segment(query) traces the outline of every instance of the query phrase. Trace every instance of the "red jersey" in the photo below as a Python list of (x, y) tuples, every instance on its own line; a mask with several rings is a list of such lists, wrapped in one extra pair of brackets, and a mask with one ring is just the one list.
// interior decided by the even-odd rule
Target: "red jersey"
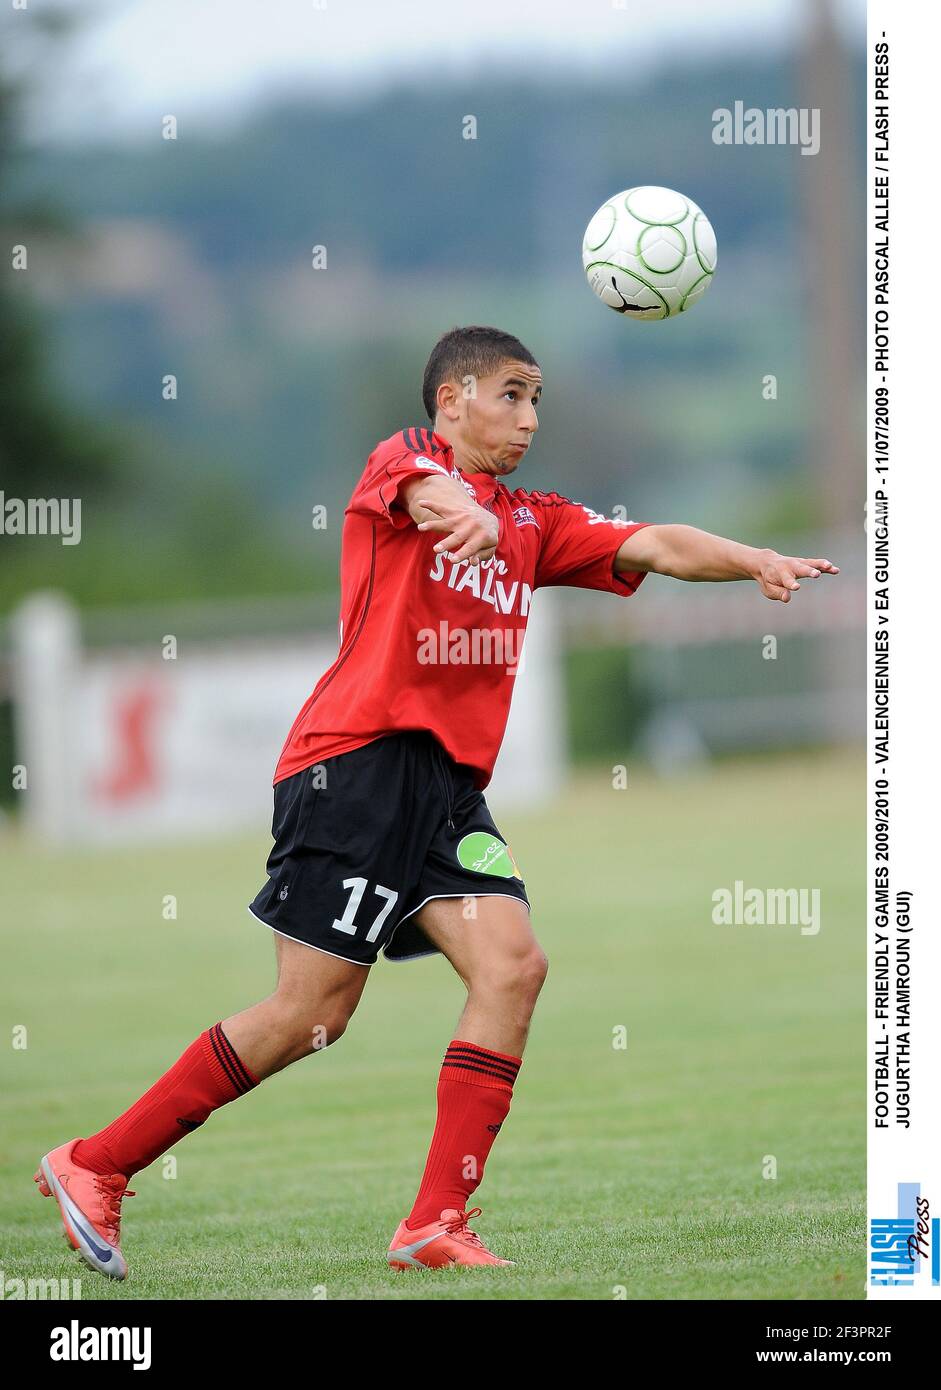
[[(376, 446), (346, 509), (342, 541), (340, 650), (297, 716), (282, 751), (273, 781), (397, 731), (430, 730), (454, 761), (470, 766), (480, 789), (488, 784), (503, 737), (532, 598), (539, 587), (557, 584), (633, 595), (645, 573), (615, 574), (614, 557), (623, 540), (647, 523), (613, 521), (556, 493), (508, 489), (498, 478), (482, 473), (464, 474), (455, 467), (452, 447), (427, 427), (402, 430)], [(449, 475), (462, 483), (471, 497), (500, 518), (500, 539), (493, 559), (474, 565), (433, 553), (442, 532), (419, 531), (399, 495), (404, 483), (418, 475)]]

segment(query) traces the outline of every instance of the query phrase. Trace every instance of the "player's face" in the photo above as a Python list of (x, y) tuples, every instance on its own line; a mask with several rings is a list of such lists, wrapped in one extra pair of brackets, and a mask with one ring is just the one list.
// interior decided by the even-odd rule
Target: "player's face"
[(463, 426), (464, 442), (487, 470), (499, 475), (511, 473), (525, 456), (538, 426), (536, 409), (542, 390), (542, 379), (539, 367), (513, 361), (502, 365), (493, 376), (478, 378), (476, 396), (466, 400)]

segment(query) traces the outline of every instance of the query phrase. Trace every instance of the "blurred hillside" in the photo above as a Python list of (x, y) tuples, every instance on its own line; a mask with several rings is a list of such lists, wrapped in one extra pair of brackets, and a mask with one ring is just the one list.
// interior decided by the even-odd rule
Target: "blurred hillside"
[[(547, 379), (539, 439), (519, 483), (560, 489), (603, 509), (622, 502), (636, 516), (686, 521), (766, 544), (815, 525), (824, 483), (815, 462), (806, 362), (815, 330), (812, 246), (804, 232), (807, 160), (794, 148), (715, 146), (711, 138), (714, 107), (808, 104), (790, 60), (672, 69), (626, 85), (494, 84), (408, 86), (362, 104), (272, 106), (223, 136), (210, 137), (180, 118), (179, 138), (130, 148), (17, 149), (9, 156), (1, 195), (7, 209), (45, 201), (61, 210), (67, 230), (39, 229), (30, 237), (30, 272), (6, 274), (6, 290), (46, 343), (46, 370), (86, 420), (106, 423), (118, 452), (85, 505), (83, 546), (5, 538), (0, 569), (2, 609), (39, 583), (60, 585), (82, 601), (335, 588), (342, 508), (373, 444), (404, 424), (421, 423), (420, 374), (434, 337), (457, 322), (493, 322), (518, 334), (538, 356)], [(719, 236), (719, 270), (707, 298), (689, 317), (665, 324), (631, 324), (602, 308), (585, 285), (579, 254), (584, 225), (605, 198), (635, 183), (662, 183), (683, 190), (706, 210)], [(48, 495), (77, 496), (82, 479), (66, 452), (36, 479)], [(851, 97), (861, 172), (864, 101), (860, 61)], [(847, 255), (862, 259), (848, 232), (862, 211), (863, 181), (853, 178), (859, 208), (847, 208)], [(327, 505), (328, 529), (311, 530), (310, 507)], [(778, 400), (762, 397), (764, 374), (777, 375)], [(167, 373), (178, 377), (179, 399), (161, 398)], [(326, 246), (327, 268), (311, 268), (312, 246)], [(466, 114), (477, 117), (477, 140), (461, 138)], [(859, 323), (858, 378), (862, 390), (864, 337)]]

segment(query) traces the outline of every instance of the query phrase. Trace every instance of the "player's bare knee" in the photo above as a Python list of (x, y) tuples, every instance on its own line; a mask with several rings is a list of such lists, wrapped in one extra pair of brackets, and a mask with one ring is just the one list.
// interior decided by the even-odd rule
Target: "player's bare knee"
[(346, 1012), (321, 1010), (316, 1016), (310, 1012), (298, 1018), (294, 1027), (285, 1040), (294, 1061), (311, 1054), (315, 1055), (338, 1041), (343, 1035), (349, 1022), (350, 1014)]
[(532, 996), (534, 1000), (539, 995), (548, 973), (548, 959), (545, 953), (540, 947), (536, 946), (527, 955), (520, 969), (519, 975), (521, 987), (524, 993)]
[(469, 993), (479, 998), (499, 999), (514, 1003), (534, 1004), (546, 978), (548, 970), (548, 959), (538, 944), (527, 950), (507, 956), (490, 958), (481, 969), (472, 976), (469, 982)]
[(316, 1052), (328, 1047), (339, 1040), (343, 1035), (348, 1025), (351, 1013), (339, 1012), (327, 1012), (324, 1018), (315, 1022), (309, 1030), (307, 1038), (311, 1050)]
[(278, 1023), (285, 1050), (293, 1060), (322, 1050), (342, 1038), (356, 1005), (342, 999), (331, 999), (318, 1004), (296, 998), (276, 996), (275, 1000), (278, 1010)]

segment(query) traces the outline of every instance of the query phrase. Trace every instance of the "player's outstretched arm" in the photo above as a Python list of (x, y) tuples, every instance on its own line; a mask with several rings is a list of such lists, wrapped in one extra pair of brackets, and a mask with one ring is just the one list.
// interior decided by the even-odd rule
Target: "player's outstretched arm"
[(787, 602), (800, 587), (799, 579), (839, 573), (839, 568), (828, 560), (783, 556), (770, 549), (758, 549), (685, 525), (648, 525), (627, 538), (618, 550), (615, 561), (615, 572), (648, 571), (688, 581), (707, 581), (754, 580), (768, 599)]
[(474, 502), (460, 482), (453, 478), (437, 475), (410, 479), (402, 491), (402, 499), (419, 530), (441, 532), (442, 538), (434, 546), (435, 553), (447, 554), (452, 561), (468, 560), (473, 565), (492, 558), (499, 540), (499, 522), (496, 516)]

